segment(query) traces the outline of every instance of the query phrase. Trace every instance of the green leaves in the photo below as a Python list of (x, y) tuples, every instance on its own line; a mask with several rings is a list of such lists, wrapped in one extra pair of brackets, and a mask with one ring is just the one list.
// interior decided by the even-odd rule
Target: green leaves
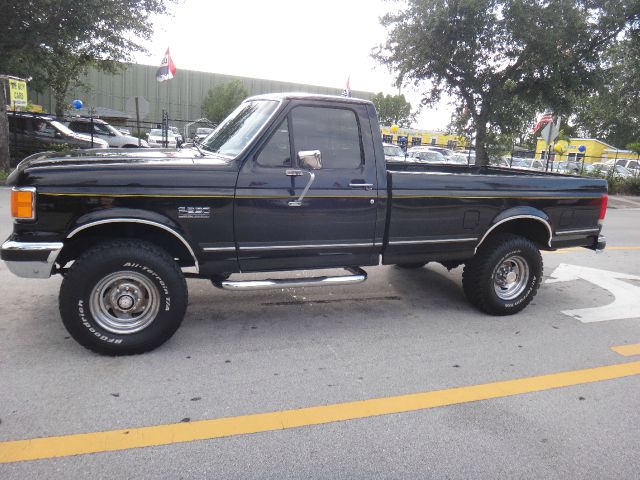
[(227, 83), (217, 84), (209, 90), (202, 105), (202, 110), (205, 117), (214, 123), (219, 123), (231, 113), (248, 95), (248, 91), (240, 80), (234, 80)]
[(33, 78), (32, 87), (51, 86), (57, 99), (64, 99), (68, 87), (76, 82), (89, 65), (107, 69), (116, 62), (131, 61), (133, 53), (144, 49), (140, 40), (151, 38), (152, 30), (152, 16), (167, 14), (167, 6), (176, 0), (27, 0), (20, 2), (4, 2), (0, 23), (0, 72)]
[(415, 114), (411, 112), (411, 105), (402, 94), (396, 95), (384, 95), (381, 91), (372, 97), (371, 100), (375, 106), (378, 114), (379, 120), (382, 125), (391, 125), (395, 124), (401, 127), (409, 127), (414, 120)]
[(425, 85), (423, 103), (432, 104), (444, 93), (453, 96), (460, 103), (454, 123), (462, 130), (474, 130), (479, 162), (487, 161), (483, 150), (495, 139), (523, 131), (526, 123), (532, 122), (536, 112), (551, 107), (555, 113), (571, 114), (574, 99), (585, 95), (597, 86), (600, 78), (602, 52), (629, 26), (640, 19), (640, 4), (635, 0), (408, 0), (407, 9), (385, 16), (380, 22), (389, 29), (387, 41), (376, 50), (374, 57), (397, 73), (398, 82)]

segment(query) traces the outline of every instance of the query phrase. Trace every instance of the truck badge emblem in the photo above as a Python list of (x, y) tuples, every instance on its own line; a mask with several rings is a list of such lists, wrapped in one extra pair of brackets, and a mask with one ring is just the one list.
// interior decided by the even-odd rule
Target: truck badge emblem
[(178, 207), (178, 218), (194, 219), (201, 218), (206, 219), (210, 218), (210, 207), (193, 207)]

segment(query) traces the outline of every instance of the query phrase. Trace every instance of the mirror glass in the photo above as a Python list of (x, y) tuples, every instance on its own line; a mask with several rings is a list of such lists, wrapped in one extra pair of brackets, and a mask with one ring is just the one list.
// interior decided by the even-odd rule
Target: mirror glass
[(307, 151), (299, 151), (298, 156), (299, 166), (302, 168), (312, 170), (318, 170), (322, 168), (321, 153), (319, 150), (311, 150)]

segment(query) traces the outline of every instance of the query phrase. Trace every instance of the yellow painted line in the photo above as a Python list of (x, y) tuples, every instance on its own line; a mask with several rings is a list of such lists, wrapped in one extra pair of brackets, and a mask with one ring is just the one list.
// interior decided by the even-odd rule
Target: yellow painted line
[(640, 375), (640, 361), (612, 365), (463, 387), (305, 408), (232, 417), (99, 432), (0, 442), (0, 463), (6, 463), (164, 445), (280, 430), (407, 412), (510, 396), (633, 376)]
[(621, 355), (626, 356), (631, 356), (640, 355), (640, 343), (636, 344), (632, 344), (617, 346), (610, 348), (615, 352)]

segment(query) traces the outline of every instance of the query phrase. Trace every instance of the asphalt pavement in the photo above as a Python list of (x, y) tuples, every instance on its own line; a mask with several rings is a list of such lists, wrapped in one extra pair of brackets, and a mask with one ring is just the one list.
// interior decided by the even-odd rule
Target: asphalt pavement
[[(640, 343), (640, 204), (613, 198), (604, 224), (609, 248), (599, 255), (582, 248), (544, 254), (545, 280), (531, 306), (513, 317), (490, 317), (475, 310), (466, 302), (461, 287), (461, 267), (450, 272), (436, 263), (412, 272), (389, 266), (368, 268), (369, 280), (358, 286), (294, 289), (257, 292), (227, 292), (214, 289), (206, 280), (189, 280), (190, 301), (185, 322), (172, 339), (154, 352), (134, 357), (111, 358), (93, 354), (71, 340), (61, 324), (56, 300), (61, 279), (31, 280), (16, 278), (0, 264), (0, 479), (167, 479), (320, 478), (333, 479), (432, 478), (436, 479), (503, 478), (637, 478), (640, 467), (640, 376), (635, 372), (640, 356), (622, 356), (611, 347)], [(40, 459), (4, 462), (9, 452), (38, 442), (11, 443), (41, 437)], [(150, 446), (112, 451), (106, 432), (115, 430)], [(8, 190), (0, 189), (0, 236), (9, 235)], [(217, 439), (218, 419), (230, 417), (227, 435)], [(96, 452), (64, 455), (66, 447)], [(276, 414), (276, 426), (266, 425), (272, 417), (253, 414)], [(162, 426), (162, 436), (150, 426)], [(463, 397), (472, 390), (477, 397)]]

